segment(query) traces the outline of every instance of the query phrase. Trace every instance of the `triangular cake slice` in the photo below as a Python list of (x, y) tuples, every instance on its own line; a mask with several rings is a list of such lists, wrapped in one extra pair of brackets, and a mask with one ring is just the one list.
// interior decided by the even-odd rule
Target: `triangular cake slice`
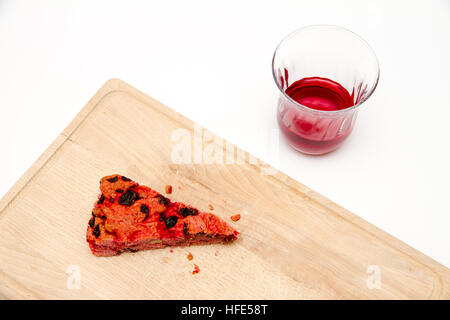
[(125, 251), (133, 251), (162, 248), (169, 246), (186, 246), (194, 244), (206, 244), (236, 241), (238, 232), (220, 218), (210, 213), (202, 212), (195, 208), (180, 202), (172, 202), (167, 198), (148, 187), (142, 186), (128, 178), (120, 175), (112, 175), (101, 178), (100, 185), (101, 194), (94, 206), (87, 230), (87, 241), (93, 254), (97, 256), (110, 256), (119, 254)]

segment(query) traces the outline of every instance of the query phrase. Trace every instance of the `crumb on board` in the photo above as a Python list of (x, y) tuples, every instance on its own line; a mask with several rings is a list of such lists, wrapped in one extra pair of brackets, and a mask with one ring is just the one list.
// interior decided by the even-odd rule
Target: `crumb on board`
[(219, 253), (217, 249), (214, 254), (216, 256), (218, 256), (218, 252)]
[(235, 214), (237, 215), (234, 215), (230, 217), (232, 221), (236, 221), (235, 222), (239, 220), (240, 220), (241, 217), (240, 214)]
[(188, 261), (189, 260), (193, 260), (193, 255), (189, 252), (187, 256)]
[(199, 267), (195, 264), (194, 265), (194, 271), (192, 271), (192, 274), (196, 274), (200, 272), (200, 271)]
[(170, 251), (170, 253), (173, 253), (174, 252), (171, 248)]
[(165, 191), (167, 194), (171, 194), (172, 192), (172, 186), (170, 185), (166, 185), (165, 190)]
[(212, 204), (210, 204), (208, 205), (209, 209), (210, 210), (214, 210), (214, 208)]

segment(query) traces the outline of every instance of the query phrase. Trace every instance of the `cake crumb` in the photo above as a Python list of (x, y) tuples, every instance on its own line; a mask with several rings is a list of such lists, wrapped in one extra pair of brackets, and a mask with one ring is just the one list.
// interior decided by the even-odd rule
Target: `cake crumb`
[(187, 258), (189, 260), (193, 260), (193, 255), (190, 253), (188, 253)]
[(234, 215), (230, 217), (232, 221), (236, 222), (236, 221), (240, 220), (240, 216), (241, 218), (240, 214), (235, 214), (237, 215)]
[(194, 271), (192, 271), (192, 274), (196, 274), (200, 272), (200, 268), (195, 264), (194, 265)]
[(165, 190), (165, 191), (167, 194), (171, 194), (172, 192), (172, 186), (170, 185), (166, 185)]
[(214, 255), (217, 256), (218, 256), (218, 252), (219, 254), (218, 250), (216, 251), (215, 251)]
[(214, 210), (214, 208), (212, 204), (210, 204), (208, 205), (209, 209), (210, 210)]
[(174, 252), (171, 248), (170, 251), (170, 253), (173, 253)]

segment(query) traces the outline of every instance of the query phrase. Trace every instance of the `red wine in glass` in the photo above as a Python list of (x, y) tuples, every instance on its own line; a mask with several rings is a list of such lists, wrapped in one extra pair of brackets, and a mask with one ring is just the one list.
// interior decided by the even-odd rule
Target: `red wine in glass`
[(377, 57), (371, 48), (361, 37), (350, 31), (340, 27), (325, 25), (303, 27), (291, 33), (283, 39), (275, 50), (272, 61), (272, 74), (276, 85), (279, 90), (278, 109), (277, 116), (280, 129), (290, 145), (300, 152), (313, 155), (320, 155), (336, 150), (352, 131), (360, 108), (369, 98), (377, 87), (379, 76), (379, 67)]
[(305, 153), (312, 154), (323, 154), (335, 150), (345, 139), (352, 130), (352, 124), (345, 125), (346, 117), (340, 117), (335, 115), (328, 117), (320, 111), (338, 111), (351, 107), (355, 104), (354, 97), (354, 93), (350, 94), (343, 86), (336, 82), (327, 78), (315, 77), (309, 77), (298, 80), (294, 82), (286, 88), (285, 93), (293, 100), (301, 105), (315, 110), (319, 110), (318, 114), (302, 111), (292, 107), (284, 107), (280, 105), (278, 113), (278, 123), (283, 133), (293, 147)]

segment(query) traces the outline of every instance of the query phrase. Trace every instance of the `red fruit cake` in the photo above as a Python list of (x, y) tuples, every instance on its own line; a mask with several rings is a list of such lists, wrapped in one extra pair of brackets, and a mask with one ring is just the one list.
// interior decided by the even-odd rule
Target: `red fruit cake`
[(195, 208), (180, 202), (173, 202), (147, 186), (142, 186), (128, 178), (120, 175), (112, 175), (101, 178), (100, 185), (101, 194), (95, 204), (87, 230), (87, 241), (93, 254), (97, 256), (113, 256), (125, 251), (133, 251), (163, 248), (167, 246), (185, 246), (195, 244), (205, 244), (230, 242), (237, 239), (238, 232), (221, 219), (210, 213), (202, 212)]

